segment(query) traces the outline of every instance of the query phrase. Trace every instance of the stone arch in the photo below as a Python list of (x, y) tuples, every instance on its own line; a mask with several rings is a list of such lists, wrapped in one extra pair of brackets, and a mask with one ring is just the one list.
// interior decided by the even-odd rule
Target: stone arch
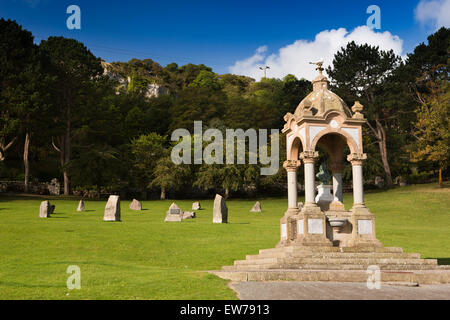
[(298, 160), (300, 152), (304, 149), (303, 144), (303, 142), (299, 136), (294, 136), (292, 141), (288, 147), (287, 153), (288, 151), (287, 158), (289, 160)]
[[(340, 143), (343, 142), (348, 145), (351, 153), (357, 153), (359, 150), (358, 146), (356, 142), (348, 133), (343, 131), (339, 129), (329, 129), (319, 132), (314, 138), (312, 144), (311, 149), (315, 151), (316, 147), (321, 139), (324, 138), (331, 141), (321, 143), (320, 146), (326, 149), (329, 148), (331, 152), (330, 153), (331, 156), (333, 151), (334, 152), (336, 147), (340, 146)], [(333, 145), (338, 141), (339, 145)]]

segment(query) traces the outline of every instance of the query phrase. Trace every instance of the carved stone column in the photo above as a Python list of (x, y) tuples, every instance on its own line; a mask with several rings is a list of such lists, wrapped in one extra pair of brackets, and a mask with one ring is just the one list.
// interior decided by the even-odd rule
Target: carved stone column
[(315, 175), (314, 164), (319, 155), (318, 152), (312, 151), (305, 151), (300, 154), (300, 158), (303, 160), (305, 169), (304, 168), (305, 184), (305, 206), (317, 206), (315, 200)]
[(297, 187), (297, 171), (301, 164), (300, 160), (286, 160), (283, 165), (287, 172), (288, 196), (288, 208), (284, 215), (280, 221), (280, 241), (277, 246), (278, 247), (289, 245), (295, 237), (296, 233), (296, 221), (294, 218), (299, 212), (298, 206)]
[(315, 202), (315, 184), (314, 163), (318, 156), (318, 152), (312, 151), (304, 151), (300, 156), (304, 163), (305, 167), (305, 204), (298, 215), (295, 217), (297, 232), (293, 245), (304, 246), (332, 246), (332, 242), (326, 237), (326, 219), (324, 214)]
[(352, 225), (352, 237), (348, 245), (351, 246), (370, 246), (381, 247), (382, 245), (380, 241), (376, 239), (375, 228), (375, 217), (364, 204), (363, 187), (363, 173), (362, 169), (363, 163), (367, 158), (367, 155), (362, 153), (352, 153), (346, 159), (351, 162), (352, 166), (353, 184), (353, 191), (354, 203), (352, 208), (350, 221)]

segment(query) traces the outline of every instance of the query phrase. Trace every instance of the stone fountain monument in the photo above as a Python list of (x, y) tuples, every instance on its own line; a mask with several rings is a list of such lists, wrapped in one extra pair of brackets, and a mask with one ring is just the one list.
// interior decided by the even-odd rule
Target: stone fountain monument
[[(337, 281), (366, 281), (368, 267), (374, 265), (381, 269), (381, 281), (425, 283), (450, 283), (450, 266), (437, 266), (437, 259), (421, 259), (419, 254), (403, 252), (402, 248), (394, 247), (384, 247), (376, 237), (375, 216), (364, 203), (363, 182), (363, 165), (368, 156), (363, 151), (362, 127), (367, 122), (362, 113), (363, 107), (357, 100), (350, 110), (344, 101), (329, 89), (329, 81), (323, 74), (322, 62), (318, 62), (316, 70), (320, 73), (312, 82), (313, 91), (301, 101), (293, 114), (288, 113), (284, 116), (285, 124), (282, 131), (286, 136), (287, 158), (283, 165), (287, 172), (288, 198), (288, 207), (280, 221), (280, 240), (275, 248), (262, 250), (256, 255), (248, 255), (246, 260), (236, 260), (233, 266), (224, 266), (221, 270), (212, 272), (223, 278), (237, 281), (262, 280)], [(345, 209), (342, 196), (342, 176), (344, 153), (346, 145), (351, 152), (345, 157), (352, 167), (353, 191), (353, 204), (349, 211)], [(303, 162), (304, 169), (305, 201), (303, 206), (299, 208), (297, 196), (297, 171)], [(315, 176), (315, 164), (318, 158), (318, 145), (328, 153), (329, 167), (324, 163), (320, 164), (319, 173)], [(321, 182), (316, 191), (315, 182), (316, 176)]]

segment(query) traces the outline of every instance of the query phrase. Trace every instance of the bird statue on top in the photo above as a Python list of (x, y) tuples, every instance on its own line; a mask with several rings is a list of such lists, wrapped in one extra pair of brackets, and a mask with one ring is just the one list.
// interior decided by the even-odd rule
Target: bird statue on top
[(318, 178), (322, 185), (327, 185), (330, 183), (331, 177), (331, 176), (327, 168), (327, 166), (325, 162), (324, 162), (320, 165), (319, 170), (319, 171), (316, 175), (317, 179)]

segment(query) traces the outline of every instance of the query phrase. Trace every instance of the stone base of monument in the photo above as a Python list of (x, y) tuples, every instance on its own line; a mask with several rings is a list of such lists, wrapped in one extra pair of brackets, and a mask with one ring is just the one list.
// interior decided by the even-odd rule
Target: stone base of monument
[(450, 266), (439, 266), (436, 259), (422, 259), (418, 253), (404, 253), (401, 247), (335, 247), (327, 246), (319, 247), (297, 246), (287, 246), (278, 248), (260, 250), (258, 255), (247, 255), (245, 260), (236, 260), (233, 266), (225, 266), (220, 270), (210, 272), (224, 279), (235, 281), (324, 281), (347, 282), (366, 282), (370, 275), (367, 271), (369, 267), (374, 265), (380, 267), (381, 282), (396, 282), (420, 284), (433, 284), (450, 283)]
[(326, 233), (326, 217), (322, 211), (321, 208), (315, 205), (310, 205), (306, 204), (301, 210), (299, 214), (295, 217), (296, 223), (296, 232), (295, 239), (291, 240), (291, 244), (297, 246), (333, 246), (332, 242), (327, 238)]
[(280, 221), (281, 231), (281, 239), (275, 248), (260, 250), (258, 255), (247, 255), (245, 260), (236, 260), (233, 266), (225, 266), (220, 270), (210, 272), (224, 279), (235, 281), (310, 281), (366, 282), (369, 276), (368, 267), (375, 266), (380, 268), (381, 282), (424, 284), (431, 284), (450, 283), (450, 266), (441, 266), (437, 264), (437, 259), (422, 259), (418, 253), (404, 253), (401, 247), (383, 247), (382, 243), (376, 239), (374, 215), (363, 205), (355, 205), (350, 211), (340, 210), (322, 212), (318, 206), (307, 204), (300, 210), (296, 209), (288, 209)]

